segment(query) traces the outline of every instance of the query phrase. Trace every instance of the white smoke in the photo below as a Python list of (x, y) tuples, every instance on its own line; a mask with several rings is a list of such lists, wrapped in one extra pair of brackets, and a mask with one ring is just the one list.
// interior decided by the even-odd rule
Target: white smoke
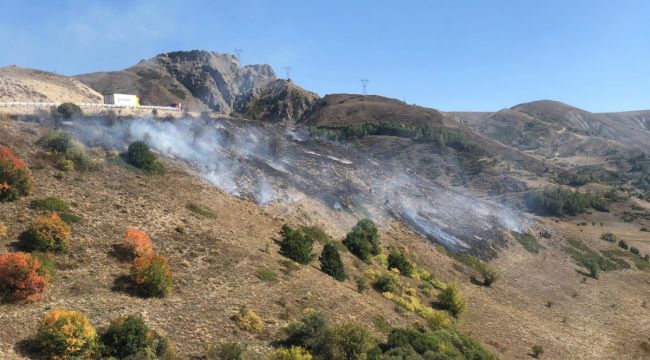
[(86, 144), (124, 150), (134, 140), (143, 140), (154, 150), (171, 158), (183, 161), (191, 165), (211, 184), (232, 195), (254, 198), (262, 206), (275, 202), (290, 201), (299, 194), (318, 199), (332, 209), (352, 211), (382, 223), (398, 217), (420, 234), (455, 250), (463, 251), (487, 247), (507, 230), (521, 231), (525, 221), (521, 215), (501, 205), (479, 200), (453, 191), (409, 169), (408, 164), (396, 163), (386, 164), (351, 144), (346, 146), (311, 139), (306, 133), (250, 121), (184, 119), (172, 121), (162, 121), (149, 118), (137, 118), (109, 123), (100, 119), (88, 119), (66, 123), (67, 128)]

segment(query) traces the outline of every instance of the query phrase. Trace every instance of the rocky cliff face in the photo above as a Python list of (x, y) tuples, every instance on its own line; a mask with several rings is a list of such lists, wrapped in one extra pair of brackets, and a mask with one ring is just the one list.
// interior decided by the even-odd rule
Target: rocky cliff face
[(214, 111), (225, 113), (230, 113), (238, 102), (244, 101), (252, 94), (258, 94), (262, 88), (275, 79), (275, 73), (269, 65), (250, 65), (241, 67), (236, 56), (228, 54), (221, 54), (213, 52), (193, 50), (167, 53), (159, 55), (150, 60), (168, 73), (185, 87), (193, 96), (201, 101)]
[(134, 66), (120, 71), (106, 72), (79, 75), (77, 78), (100, 93), (132, 93), (138, 95), (145, 105), (164, 105), (180, 102), (188, 109), (196, 111), (210, 109), (224, 114), (228, 114), (243, 103), (260, 94), (262, 88), (276, 79), (273, 69), (268, 65), (253, 65), (241, 66), (236, 56), (207, 51), (194, 50), (165, 53), (158, 55), (151, 59), (142, 61)]
[(317, 94), (306, 90), (299, 87), (289, 80), (278, 79), (269, 83), (258, 92), (250, 92), (249, 98), (236, 109), (247, 118), (264, 121), (294, 123), (302, 119), (305, 114), (312, 110), (318, 102), (320, 98)]

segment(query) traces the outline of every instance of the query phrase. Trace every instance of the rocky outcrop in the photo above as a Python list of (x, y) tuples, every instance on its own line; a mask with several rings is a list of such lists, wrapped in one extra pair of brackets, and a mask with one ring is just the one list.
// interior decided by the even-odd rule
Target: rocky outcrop
[(208, 109), (228, 115), (233, 109), (241, 107), (243, 103), (260, 94), (262, 88), (276, 79), (275, 73), (269, 65), (253, 65), (241, 66), (236, 56), (207, 51), (193, 50), (166, 53), (158, 55), (151, 59), (142, 61), (131, 67), (120, 71), (104, 72), (78, 75), (77, 78), (100, 93), (127, 93), (139, 95), (141, 103), (147, 105), (166, 105), (179, 102), (183, 104), (186, 109), (198, 111)]
[(247, 101), (241, 103), (241, 105), (237, 110), (245, 117), (250, 119), (274, 122), (280, 122), (293, 123), (297, 122), (317, 104), (320, 98), (317, 94), (306, 90), (299, 87), (290, 80), (279, 79), (269, 83), (258, 92), (252, 92)]
[(237, 104), (259, 93), (261, 89), (276, 78), (273, 69), (268, 65), (250, 65), (241, 67), (237, 57), (233, 55), (204, 51), (194, 50), (166, 53), (157, 56), (150, 60), (167, 72), (187, 89), (193, 96), (201, 101), (214, 111), (225, 113), (230, 113)]

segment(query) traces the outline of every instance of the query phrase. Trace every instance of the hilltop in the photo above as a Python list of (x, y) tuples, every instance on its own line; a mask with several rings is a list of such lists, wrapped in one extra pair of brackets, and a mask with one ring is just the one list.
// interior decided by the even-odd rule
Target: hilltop
[(61, 102), (68, 101), (81, 103), (88, 102), (104, 102), (101, 94), (79, 81), (69, 77), (40, 70), (11, 66), (0, 68), (0, 102)]

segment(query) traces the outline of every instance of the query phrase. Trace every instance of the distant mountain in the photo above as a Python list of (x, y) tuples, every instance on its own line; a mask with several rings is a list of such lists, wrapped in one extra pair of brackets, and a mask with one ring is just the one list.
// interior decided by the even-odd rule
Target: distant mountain
[(650, 149), (650, 132), (648, 128), (650, 121), (650, 112), (611, 113), (607, 114), (592, 113), (557, 101), (542, 100), (518, 105), (492, 113), (470, 113), (456, 112), (448, 113), (459, 121), (504, 144), (523, 150), (532, 151), (545, 157), (583, 155), (590, 156), (601, 156), (609, 152), (633, 148)]
[(101, 93), (134, 93), (140, 97), (142, 104), (159, 105), (180, 102), (187, 108), (193, 110), (210, 110), (228, 114), (242, 102), (257, 94), (266, 85), (276, 79), (275, 73), (269, 65), (253, 65), (241, 66), (236, 56), (207, 51), (193, 50), (166, 53), (158, 55), (148, 60), (143, 60), (136, 65), (120, 71), (102, 72), (79, 75), (76, 78)]

